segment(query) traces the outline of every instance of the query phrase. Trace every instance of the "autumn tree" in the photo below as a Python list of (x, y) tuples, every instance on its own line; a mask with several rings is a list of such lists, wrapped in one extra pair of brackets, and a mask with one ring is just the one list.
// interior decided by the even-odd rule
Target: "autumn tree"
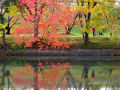
[(60, 27), (64, 29), (66, 34), (70, 34), (70, 32), (73, 27), (76, 23), (75, 20), (76, 22), (77, 14), (76, 16), (75, 12), (71, 11), (71, 9), (65, 6), (61, 7), (60, 9), (55, 11), (56, 16), (55, 16)]
[(72, 6), (73, 2), (72, 0), (67, 0), (69, 1), (65, 1), (63, 2), (65, 6), (63, 7), (65, 8), (61, 8), (64, 10), (61, 11), (62, 15), (62, 20), (60, 20), (64, 22), (61, 22), (65, 24), (62, 25), (61, 23), (61, 25), (65, 27), (65, 32), (66, 34), (70, 34), (71, 31), (74, 26), (75, 24), (76, 26), (76, 20), (78, 16), (78, 14), (73, 8), (75, 7)]
[(64, 4), (64, 7), (61, 8), (58, 12), (58, 16), (62, 18), (58, 18), (61, 20), (59, 20), (60, 24), (62, 27), (63, 28), (64, 26), (65, 32), (66, 34), (70, 34), (71, 31), (74, 26), (78, 24), (77, 19), (81, 17), (80, 14), (81, 13), (83, 12), (81, 10), (77, 10), (75, 9), (75, 5), (73, 5), (77, 3), (76, 2), (72, 0), (69, 0), (62, 2)]
[(106, 3), (114, 2), (115, 3), (114, 1), (116, 0), (109, 0), (111, 1), (104, 0), (100, 1), (102, 0), (79, 0), (81, 1), (77, 0), (76, 0), (77, 4), (77, 8), (80, 10), (84, 10), (84, 13), (81, 13), (81, 17), (82, 21), (84, 21), (85, 22), (84, 27), (82, 31), (84, 32), (83, 37), (84, 44), (88, 44), (89, 40), (89, 32), (91, 27), (90, 23), (92, 20), (91, 21), (92, 17), (95, 17), (93, 15), (100, 13), (103, 15), (106, 14), (107, 16), (108, 11), (106, 7)]
[(84, 44), (88, 44), (89, 40), (88, 31), (86, 31), (90, 29), (90, 25), (89, 25), (91, 18), (91, 14), (93, 14), (89, 11), (92, 9), (96, 7), (97, 3), (96, 1), (90, 0), (84, 0), (80, 1), (76, 0), (77, 4), (77, 6), (80, 10), (81, 9), (85, 11), (82, 15), (81, 13), (81, 18), (84, 18), (85, 25), (85, 29), (87, 30), (84, 30), (83, 37)]
[[(65, 40), (63, 40), (64, 42), (62, 42), (57, 38), (61, 36), (57, 33), (59, 31), (57, 30), (58, 24), (58, 20), (57, 22), (55, 11), (60, 9), (58, 8), (61, 7), (61, 1), (57, 0), (44, 0), (46, 1), (38, 0), (32, 0), (28, 2), (27, 0), (19, 0), (19, 4), (21, 15), (23, 19), (21, 19), (21, 25), (18, 29), (17, 27), (16, 31), (13, 33), (17, 35), (17, 44), (21, 44), (23, 40), (24, 42), (25, 40), (25, 46), (30, 47), (35, 45), (41, 49), (47, 49), (48, 47), (57, 48), (64, 47), (68, 47), (65, 43)], [(19, 35), (22, 34), (22, 36)], [(25, 27), (22, 27), (23, 26)], [(21, 40), (18, 40), (19, 39)]]

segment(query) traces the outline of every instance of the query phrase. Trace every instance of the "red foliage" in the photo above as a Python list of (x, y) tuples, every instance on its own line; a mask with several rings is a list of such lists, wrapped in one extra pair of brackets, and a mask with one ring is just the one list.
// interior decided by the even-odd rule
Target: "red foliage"
[[(62, 47), (63, 48), (69, 48), (69, 45), (67, 44), (65, 39), (60, 40), (60, 38), (64, 38), (63, 35), (58, 34), (58, 24), (59, 24), (57, 16), (60, 13), (55, 11), (60, 9), (56, 9), (56, 7), (62, 7), (61, 2), (60, 0), (29, 0), (19, 0), (19, 5), (20, 7), (24, 7), (23, 9), (24, 13), (25, 14), (21, 15), (25, 17), (22, 20), (21, 18), (21, 23), (20, 27), (18, 27), (14, 33), (15, 35), (16, 33), (16, 43), (14, 43), (19, 45), (24, 42), (25, 43), (25, 47), (31, 47), (35, 45), (41, 49), (39, 50), (43, 49), (54, 48), (58, 48), (58, 49)], [(65, 19), (69, 17), (65, 17), (61, 19)], [(53, 8), (55, 9), (57, 10), (53, 10)], [(64, 12), (61, 13), (65, 13), (65, 10)], [(37, 43), (34, 42), (38, 41), (37, 42)], [(38, 4), (37, 6), (35, 5)], [(61, 23), (63, 23), (62, 21)]]
[(11, 71), (12, 74), (10, 78), (11, 78), (11, 79), (16, 85), (17, 86), (21, 87), (22, 86), (26, 86), (26, 87), (33, 84), (33, 81), (32, 76), (33, 76), (32, 67), (30, 65), (26, 65), (25, 68), (21, 68), (17, 69)]
[[(16, 86), (25, 86), (23, 87), (31, 86), (31, 87), (33, 86), (35, 82), (34, 83), (34, 78), (38, 77), (37, 82), (38, 80), (38, 88), (57, 88), (56, 86), (61, 77), (64, 75), (66, 68), (70, 67), (69, 66), (69, 63), (63, 63), (63, 64), (58, 62), (57, 64), (52, 63), (48, 65), (43, 66), (43, 64), (42, 63), (38, 63), (37, 69), (38, 67), (38, 73), (32, 72), (34, 71), (32, 66), (27, 64), (24, 68), (20, 68), (16, 69), (13, 71), (12, 70), (12, 74), (11, 78), (12, 82), (16, 84)], [(65, 84), (66, 86), (66, 82), (62, 82), (63, 87)], [(49, 63), (47, 62), (46, 62), (47, 64)]]

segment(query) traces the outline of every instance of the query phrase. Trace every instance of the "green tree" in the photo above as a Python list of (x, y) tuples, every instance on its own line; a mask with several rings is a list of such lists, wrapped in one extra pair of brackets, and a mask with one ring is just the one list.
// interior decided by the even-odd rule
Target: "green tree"
[[(5, 15), (6, 14), (10, 13), (9, 12), (8, 7), (10, 7), (12, 5), (16, 5), (16, 1), (18, 0), (1, 0), (0, 3), (0, 22), (1, 24), (5, 24), (5, 18), (6, 20)], [(10, 23), (12, 19), (14, 16), (15, 15), (10, 16), (8, 15), (6, 28), (5, 29), (7, 30), (7, 34), (10, 34), (10, 29), (11, 29), (13, 25), (10, 26)], [(16, 22), (15, 21), (15, 23), (16, 23)]]
[[(81, 20), (85, 22), (84, 26), (82, 32), (83, 30), (83, 38), (84, 44), (88, 44), (89, 42), (89, 33), (91, 26), (91, 24), (90, 24), (92, 21), (92, 17), (93, 19), (95, 15), (99, 13), (101, 13), (101, 15), (105, 15), (108, 16), (109, 12), (108, 14), (108, 10), (107, 6), (111, 4), (112, 2), (114, 5), (116, 0), (76, 0), (77, 2), (77, 9), (79, 10), (83, 10), (84, 12), (85, 13), (81, 13)], [(98, 16), (96, 19), (99, 18)]]
[(117, 23), (117, 14), (118, 10), (117, 12), (117, 7), (115, 7), (115, 3), (111, 2), (112, 3), (107, 4), (108, 13), (109, 14), (105, 15), (107, 26), (109, 32), (111, 37), (113, 36), (113, 30), (115, 30), (115, 26)]

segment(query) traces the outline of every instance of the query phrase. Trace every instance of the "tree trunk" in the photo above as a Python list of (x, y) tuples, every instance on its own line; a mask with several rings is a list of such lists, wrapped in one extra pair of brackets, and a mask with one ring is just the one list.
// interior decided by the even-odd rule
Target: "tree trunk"
[(38, 39), (38, 26), (36, 22), (34, 25), (34, 38)]
[(5, 50), (6, 41), (5, 40), (5, 29), (2, 29), (3, 33), (2, 39), (3, 45), (3, 49)]
[(38, 9), (36, 8), (38, 8), (37, 4), (37, 0), (34, 4), (35, 6), (35, 10), (34, 23), (34, 38), (37, 39), (38, 39), (38, 29), (39, 19), (38, 12), (37, 14)]
[(112, 37), (112, 32), (110, 32), (110, 37)]
[(88, 79), (88, 72), (89, 68), (86, 66), (83, 67), (82, 78), (86, 79), (87, 77)]
[(5, 70), (6, 72), (5, 68), (6, 70), (6, 66), (7, 65), (3, 64), (2, 69), (2, 79), (1, 77), (2, 81), (2, 86), (6, 85), (5, 84)]
[(89, 41), (89, 37), (87, 32), (85, 32), (84, 35), (85, 35), (83, 41), (84, 39), (84, 44), (87, 45)]
[(83, 41), (84, 43), (85, 36), (84, 32), (83, 34), (82, 32), (83, 37)]
[(66, 29), (66, 34), (70, 34), (70, 31), (72, 30)]
[(38, 85), (38, 69), (36, 65), (34, 67), (34, 77), (33, 75), (34, 79), (34, 90), (39, 90)]
[(7, 33), (5, 34), (10, 35), (11, 34), (10, 31), (10, 27), (8, 26), (4, 29), (7, 29)]

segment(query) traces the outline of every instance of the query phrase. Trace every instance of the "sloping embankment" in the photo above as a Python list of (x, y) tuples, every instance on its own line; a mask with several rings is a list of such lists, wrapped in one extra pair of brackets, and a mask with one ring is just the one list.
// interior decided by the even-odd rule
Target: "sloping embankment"
[(56, 59), (61, 60), (69, 60), (74, 61), (72, 60), (81, 61), (85, 61), (85, 60), (87, 61), (92, 60), (90, 61), (98, 60), (103, 61), (101, 60), (105, 61), (104, 60), (108, 61), (115, 60), (120, 60), (120, 57), (119, 56), (115, 56), (113, 55), (119, 51), (117, 50), (84, 50), (80, 49), (82, 50), (66, 51), (46, 51), (32, 50), (20, 51), (22, 50), (18, 51), (9, 51), (11, 50), (6, 51), (2, 52), (4, 51), (0, 51), (0, 55), (1, 59), (10, 58), (18, 58), (16, 59), (21, 58), (19, 59), (24, 58), (25, 58), (29, 60), (45, 60), (43, 59), (47, 60), (51, 59), (52, 60)]
[(85, 50), (81, 49), (81, 50), (67, 51), (43, 51), (35, 50), (31, 50), (21, 51), (23, 50), (15, 51), (10, 50), (4, 51), (0, 51), (0, 56), (111, 56), (118, 52), (118, 50)]

